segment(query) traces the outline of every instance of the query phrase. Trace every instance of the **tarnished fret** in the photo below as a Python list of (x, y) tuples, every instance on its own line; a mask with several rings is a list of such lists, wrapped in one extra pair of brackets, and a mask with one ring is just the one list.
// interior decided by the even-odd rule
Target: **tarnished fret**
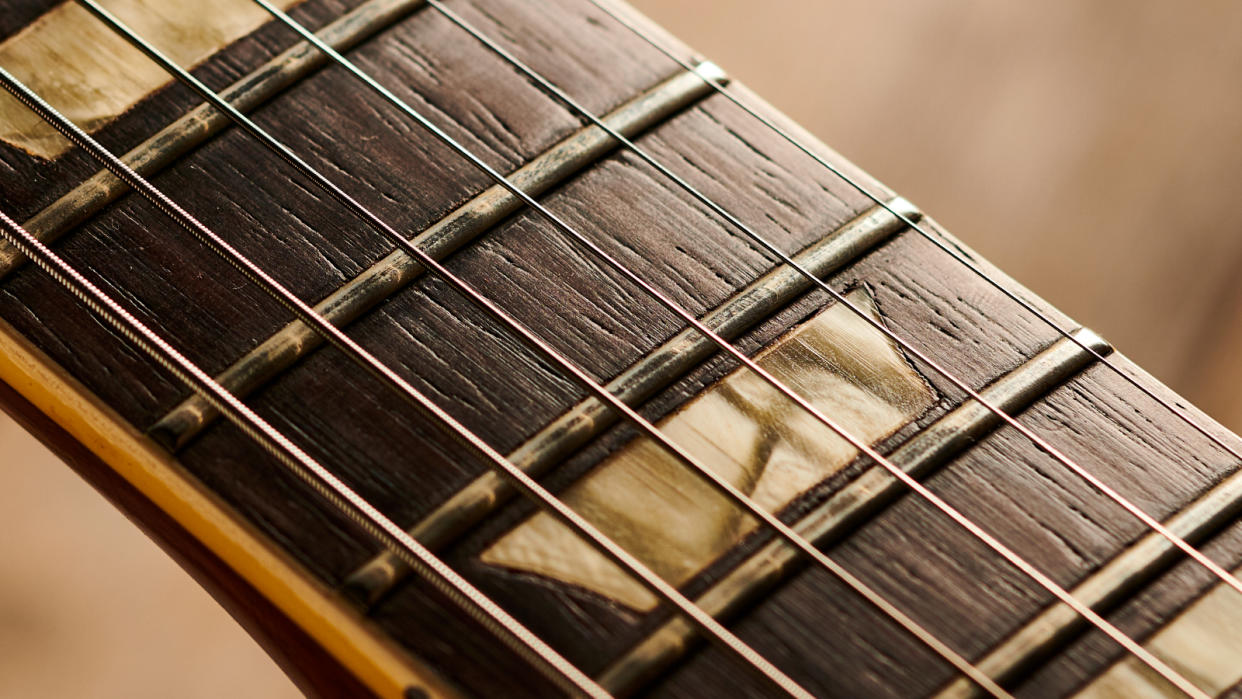
[[(588, 397), (549, 424), (508, 455), (511, 461), (533, 475), (541, 475), (616, 422), (619, 417), (598, 399)], [(636, 404), (664, 388), (711, 356), (716, 347), (693, 329), (683, 330), (611, 381), (606, 388), (626, 403)], [(744, 288), (703, 318), (705, 323), (726, 338), (735, 338), (810, 289), (811, 283), (792, 269), (782, 265)], [(486, 473), (453, 495), (409, 531), (414, 537), (433, 550), (443, 546), (470, 528), (512, 495), (512, 489), (503, 480)], [(799, 263), (821, 277), (833, 273), (901, 230), (904, 225), (898, 217), (878, 206), (859, 216), (795, 256)], [(408, 570), (389, 554), (381, 554), (354, 572), (345, 584), (349, 592), (366, 603), (373, 604), (408, 574)], [(903, 215), (916, 220), (922, 215), (911, 203), (898, 197), (888, 204)]]
[[(229, 118), (208, 104), (202, 104), (171, 123), (124, 155), (124, 162), (141, 175), (151, 177), (231, 124)], [(106, 170), (101, 170), (22, 224), (24, 228), (44, 243), (52, 243), (129, 191), (129, 187)], [(281, 53), (222, 91), (221, 96), (241, 111), (250, 111), (326, 64), (327, 57), (304, 40)], [(425, 4), (423, 0), (369, 0), (324, 27), (318, 34), (325, 42), (342, 50), (352, 47), (399, 21)], [(0, 240), (0, 279), (21, 265), (25, 258), (8, 242)]]
[[(727, 78), (714, 64), (702, 63), (694, 73), (680, 73), (656, 85), (608, 114), (604, 122), (628, 137), (642, 133), (710, 94), (711, 88), (702, 78), (721, 81)], [(338, 326), (350, 323), (424, 273), (423, 266), (399, 249), (382, 259), (321, 301), (314, 309)], [(488, 188), (412, 239), (413, 243), (435, 259), (442, 259), (484, 233), (522, 207), (522, 202), (499, 185)], [(514, 172), (509, 178), (527, 194), (537, 195), (551, 189), (612, 151), (619, 144), (604, 131), (592, 125), (575, 132)], [(215, 378), (238, 396), (249, 394), (319, 346), (322, 340), (303, 323), (293, 322), (249, 352)], [(183, 446), (216, 418), (215, 412), (199, 397), (190, 397), (163, 417), (150, 429), (151, 436), (173, 450)]]
[[(1000, 418), (974, 400), (969, 400), (919, 432), (888, 457), (910, 474), (922, 479), (1000, 424)], [(905, 487), (883, 469), (871, 468), (793, 524), (796, 531), (818, 545), (827, 545), (902, 494)], [(1094, 357), (1069, 339), (1061, 339), (984, 390), (980, 395), (1011, 413), (1022, 410), (1090, 364)], [(794, 571), (800, 562), (799, 554), (783, 542), (774, 540), (755, 552), (695, 600), (706, 610), (721, 619), (735, 614)], [(630, 693), (671, 665), (694, 644), (695, 629), (674, 618), (638, 644), (599, 675), (600, 684), (613, 693)], [(1102, 355), (1111, 352), (1111, 347), (1095, 334), (1082, 328), (1073, 337)]]
[[(1183, 556), (1167, 539), (1152, 531), (1073, 588), (1073, 595), (1098, 609), (1108, 609), (1154, 578)], [(1063, 604), (1056, 604), (1046, 609), (978, 662), (978, 667), (990, 676), (1003, 682), (1044, 658), (1082, 628), (1081, 618)], [(1182, 510), (1168, 519), (1165, 525), (1187, 541), (1198, 543), (1237, 518), (1242, 509), (1242, 470), (1226, 478)], [(939, 696), (943, 699), (976, 695), (968, 682), (953, 682)], [(1237, 597), (1236, 590), (1224, 589), (1226, 597)]]
[[(1236, 697), (1242, 694), (1242, 611), (1242, 598), (1229, 586), (1218, 584), (1157, 631), (1144, 644), (1213, 696)], [(1111, 699), (1117, 697), (1149, 697), (1153, 699), (1177, 696), (1154, 683), (1145, 667), (1129, 656), (1119, 660), (1073, 696), (1082, 699)]]

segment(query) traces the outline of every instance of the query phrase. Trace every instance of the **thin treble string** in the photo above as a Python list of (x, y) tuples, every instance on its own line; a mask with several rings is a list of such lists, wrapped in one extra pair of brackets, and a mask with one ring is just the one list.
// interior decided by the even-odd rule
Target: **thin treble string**
[(962, 379), (931, 358), (912, 342), (900, 336), (807, 269), (776, 245), (658, 161), (631, 140), (610, 127), (558, 87), (436, 0), (425, 0), (428, 4), (540, 85), (545, 90), (619, 141), (629, 150), (740, 231), (754, 243), (805, 278), (912, 355), (1020, 433), (1040, 450), (1046, 453), (1124, 509), (1150, 529), (1156, 532), (1237, 592), (1242, 593), (1242, 580), (1213, 561), (1200, 550), (1172, 531), (1133, 502), (991, 401), (985, 398)]
[(556, 227), (663, 305), (818, 421), (831, 429), (922, 497), (1088, 620), (1182, 691), (1194, 697), (1207, 697), (1204, 693), (1162, 661), (1126, 635), (1039, 570), (863, 441), (845, 429), (683, 308), (545, 207), (453, 138), (299, 23), (266, 0), (252, 0), (327, 55), (357, 78), (542, 216)]
[(552, 680), (565, 690), (603, 699), (609, 694), (436, 556), (252, 410), (238, 398), (214, 381), (210, 376), (19, 225), (4, 212), (0, 210), (0, 238), (6, 239), (106, 322), (207, 401), (317, 493), (411, 567), (534, 666), (542, 669)]
[(808, 693), (774, 665), (628, 552), (553, 495), (527, 474), (359, 345), (256, 265), (62, 115), (4, 69), (0, 67), (0, 81), (7, 90), (78, 146), (86, 150), (121, 180), (142, 194), (166, 214), (294, 313), (303, 322), (315, 329), (336, 347), (446, 429), (458, 441), (484, 458), (492, 468), (554, 517), (586, 539), (607, 557), (625, 569), (660, 598), (674, 606), (712, 640), (793, 696), (810, 697)]
[[(917, 222), (891, 207), (888, 203), (777, 124), (717, 82), (704, 79), (710, 87), (825, 168), (848, 185), (899, 219), (906, 225), (1027, 311), (1105, 365), (1114, 373), (1176, 416), (1187, 425), (1242, 462), (1242, 451), (1209, 430), (1183, 409), (1156, 393), (1118, 365), (1108, 355), (1102, 354), (1084, 342), (1047, 314), (991, 276), (967, 256), (925, 229)], [(1237, 591), (1242, 592), (1242, 586), (1237, 577), (1209, 559), (1162, 525), (1146, 522), (1150, 518), (1139, 510), (1123, 505), (1128, 510)], [(657, 42), (628, 19), (621, 16), (598, 0), (587, 0), (683, 68), (692, 69), (690, 64)], [(1087, 479), (1104, 493), (1109, 493), (1092, 479)]]
[(555, 363), (603, 401), (622, 414), (643, 432), (718, 491), (747, 511), (848, 586), (994, 696), (1005, 697), (1011, 696), (992, 680), (877, 592), (830, 558), (774, 515), (675, 443), (662, 431), (524, 325), (398, 232), (267, 131), (141, 37), (123, 22), (91, 0), (79, 0), (84, 6), (112, 29), (230, 118), (269, 149), (293, 166), (385, 237), (438, 276), (499, 323), (518, 335), (528, 345)]

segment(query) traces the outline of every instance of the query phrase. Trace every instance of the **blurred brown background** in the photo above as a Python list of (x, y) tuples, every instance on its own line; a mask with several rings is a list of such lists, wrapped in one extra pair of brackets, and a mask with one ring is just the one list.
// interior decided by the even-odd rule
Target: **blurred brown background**
[[(919, 205), (1022, 282), (1103, 334), (1159, 377), (1235, 429), (1242, 429), (1242, 369), (1232, 360), (1242, 346), (1242, 287), (1234, 270), (1242, 255), (1242, 219), (1234, 213), (1242, 178), (1242, 6), (1231, 0), (1052, 0), (1036, 3), (1007, 0), (880, 0), (829, 2), (821, 0), (636, 0), (636, 5), (838, 149)], [(0, 490), (0, 516), (7, 532), (0, 547), (0, 696), (135, 697), (292, 696), (295, 692), (261, 652), (207, 596), (109, 506), (2, 417), (0, 443), (6, 486)]]

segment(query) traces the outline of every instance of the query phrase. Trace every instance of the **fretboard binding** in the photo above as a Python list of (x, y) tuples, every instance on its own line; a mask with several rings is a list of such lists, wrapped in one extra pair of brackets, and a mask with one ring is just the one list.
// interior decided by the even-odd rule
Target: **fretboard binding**
[[(712, 93), (700, 75), (723, 81), (725, 76), (713, 64), (703, 63), (692, 73), (678, 73), (630, 100), (606, 116), (605, 123), (630, 138), (657, 126)], [(339, 327), (354, 321), (422, 275), (425, 268), (405, 252), (397, 249), (320, 301), (314, 309)], [(488, 188), (410, 240), (435, 260), (441, 260), (490, 230), (524, 206), (520, 199), (498, 185)], [(236, 395), (245, 396), (267, 383), (322, 344), (322, 338), (304, 324), (295, 320), (253, 348), (215, 379)], [(534, 197), (554, 188), (614, 150), (619, 144), (603, 130), (593, 125), (581, 128), (509, 175), (513, 183)], [(201, 397), (194, 396), (179, 404), (150, 428), (151, 436), (170, 449), (180, 449), (219, 417)]]
[[(818, 546), (831, 545), (906, 492), (905, 486), (885, 470), (873, 466), (799, 519), (793, 526), (798, 533)], [(912, 475), (922, 480), (1002, 423), (999, 417), (973, 399), (968, 400), (926, 427), (888, 455), (891, 461)], [(773, 540), (758, 549), (695, 600), (702, 608), (720, 620), (731, 619), (805, 563), (799, 553), (783, 541)], [(1070, 340), (1062, 338), (979, 393), (986, 399), (1011, 414), (1028, 407), (1092, 363), (1095, 357)], [(639, 642), (596, 678), (607, 691), (620, 695), (629, 695), (671, 666), (698, 643), (694, 629), (675, 617)], [(1072, 334), (1080, 342), (1105, 356), (1113, 350), (1106, 342), (1090, 330), (1081, 329)]]
[[(593, 396), (580, 402), (546, 426), (507, 456), (511, 462), (536, 477), (550, 470), (618, 420), (618, 415)], [(689, 327), (665, 342), (613, 379), (605, 388), (629, 405), (637, 405), (697, 367), (717, 350), (713, 343)], [(703, 323), (728, 340), (736, 338), (811, 289), (811, 283), (795, 270), (783, 264), (756, 280), (703, 317)], [(438, 550), (466, 532), (514, 494), (506, 481), (487, 473), (461, 489), (408, 531), (415, 539), (432, 550)], [(901, 219), (881, 207), (873, 207), (799, 253), (794, 260), (821, 278), (838, 271), (904, 228)], [(346, 590), (364, 604), (374, 604), (405, 578), (409, 571), (388, 553), (381, 553), (347, 577)], [(908, 218), (919, 219), (922, 214), (908, 201), (896, 197), (888, 205)]]
[[(207, 103), (194, 108), (125, 154), (122, 160), (139, 174), (148, 177), (159, 172), (230, 125), (230, 119)], [(26, 221), (22, 227), (46, 245), (55, 242), (129, 191), (129, 186), (103, 168)], [(248, 112), (291, 87), (328, 62), (328, 57), (306, 41), (302, 41), (273, 58), (221, 91), (221, 97), (243, 112)], [(324, 27), (318, 34), (326, 43), (342, 51), (355, 46), (396, 23), (425, 5), (424, 0), (369, 0)], [(7, 241), (0, 241), (0, 280), (21, 266), (27, 259)]]

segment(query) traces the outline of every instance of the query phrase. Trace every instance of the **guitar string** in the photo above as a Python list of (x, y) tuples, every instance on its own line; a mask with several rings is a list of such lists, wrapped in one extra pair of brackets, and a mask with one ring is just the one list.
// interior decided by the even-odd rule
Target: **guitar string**
[(709, 484), (817, 563), (991, 694), (1003, 697), (1010, 696), (992, 680), (873, 589), (818, 549), (789, 526), (675, 443), (662, 431), (523, 324), (407, 239), (280, 141), (167, 56), (118, 18), (92, 0), (78, 0), (88, 11), (232, 120), (370, 226), (452, 287), (535, 350), (559, 366), (595, 395), (623, 415), (640, 430)]
[(583, 235), (457, 141), (287, 14), (266, 0), (252, 0), (267, 11), (429, 132), (534, 210), (564, 233), (633, 283), (797, 405), (809, 415), (834, 431), (917, 493), (1077, 612), (1092, 621), (1095, 625), (1182, 691), (1193, 696), (1203, 696), (1202, 692), (1166, 664), (1119, 630), (1047, 576), (867, 444), (850, 433), (796, 392), (761, 367), (740, 350), (706, 326), (690, 313)]
[(0, 210), (0, 238), (6, 239), (103, 320), (207, 401), (303, 482), (430, 582), (439, 591), (504, 641), (509, 647), (568, 692), (603, 698), (609, 694), (436, 556), (349, 487), (200, 368), (28, 232), (5, 212)]
[[(1228, 443), (1170, 400), (1158, 395), (1115, 362), (1112, 357), (1100, 353), (1085, 343), (1049, 315), (990, 275), (974, 261), (924, 228), (921, 224), (891, 207), (883, 198), (871, 191), (860, 182), (827, 160), (784, 128), (772, 121), (726, 87), (705, 78), (711, 88), (826, 169), (833, 175), (899, 219), (910, 228), (1055, 331), (1091, 355), (1118, 376), (1176, 416), (1181, 421), (1242, 462), (1242, 449)], [(618, 14), (599, 0), (588, 0), (593, 5), (682, 67), (691, 70), (691, 64), (660, 44), (634, 23)], [(1230, 586), (1242, 593), (1242, 586), (1237, 577), (1200, 554), (1189, 554)], [(1157, 531), (1185, 552), (1190, 553), (1162, 525)]]
[(850, 310), (855, 315), (901, 347), (1020, 433), (1038, 449), (1049, 455), (1209, 571), (1227, 585), (1242, 594), (1242, 580), (1209, 558), (1200, 550), (1172, 531), (1144, 510), (1017, 419), (984, 397), (964, 380), (930, 357), (912, 342), (900, 336), (810, 271), (765, 237), (653, 157), (630, 139), (616, 131), (554, 84), (478, 30), (438, 0), (425, 0), (426, 3), (538, 84), (548, 93), (606, 132), (638, 157), (744, 234), (752, 243), (776, 258)]
[(86, 150), (121, 180), (144, 196), (170, 217), (268, 293), (340, 350), (442, 426), (450, 435), (485, 459), (489, 465), (518, 489), (628, 572), (665, 602), (669, 603), (727, 652), (733, 654), (790, 695), (807, 698), (811, 695), (782, 671), (620, 546), (606, 536), (488, 444), (316, 312), (254, 263), (187, 212), (157, 188), (53, 108), (4, 69), (0, 67), (0, 83), (19, 100), (77, 145)]

